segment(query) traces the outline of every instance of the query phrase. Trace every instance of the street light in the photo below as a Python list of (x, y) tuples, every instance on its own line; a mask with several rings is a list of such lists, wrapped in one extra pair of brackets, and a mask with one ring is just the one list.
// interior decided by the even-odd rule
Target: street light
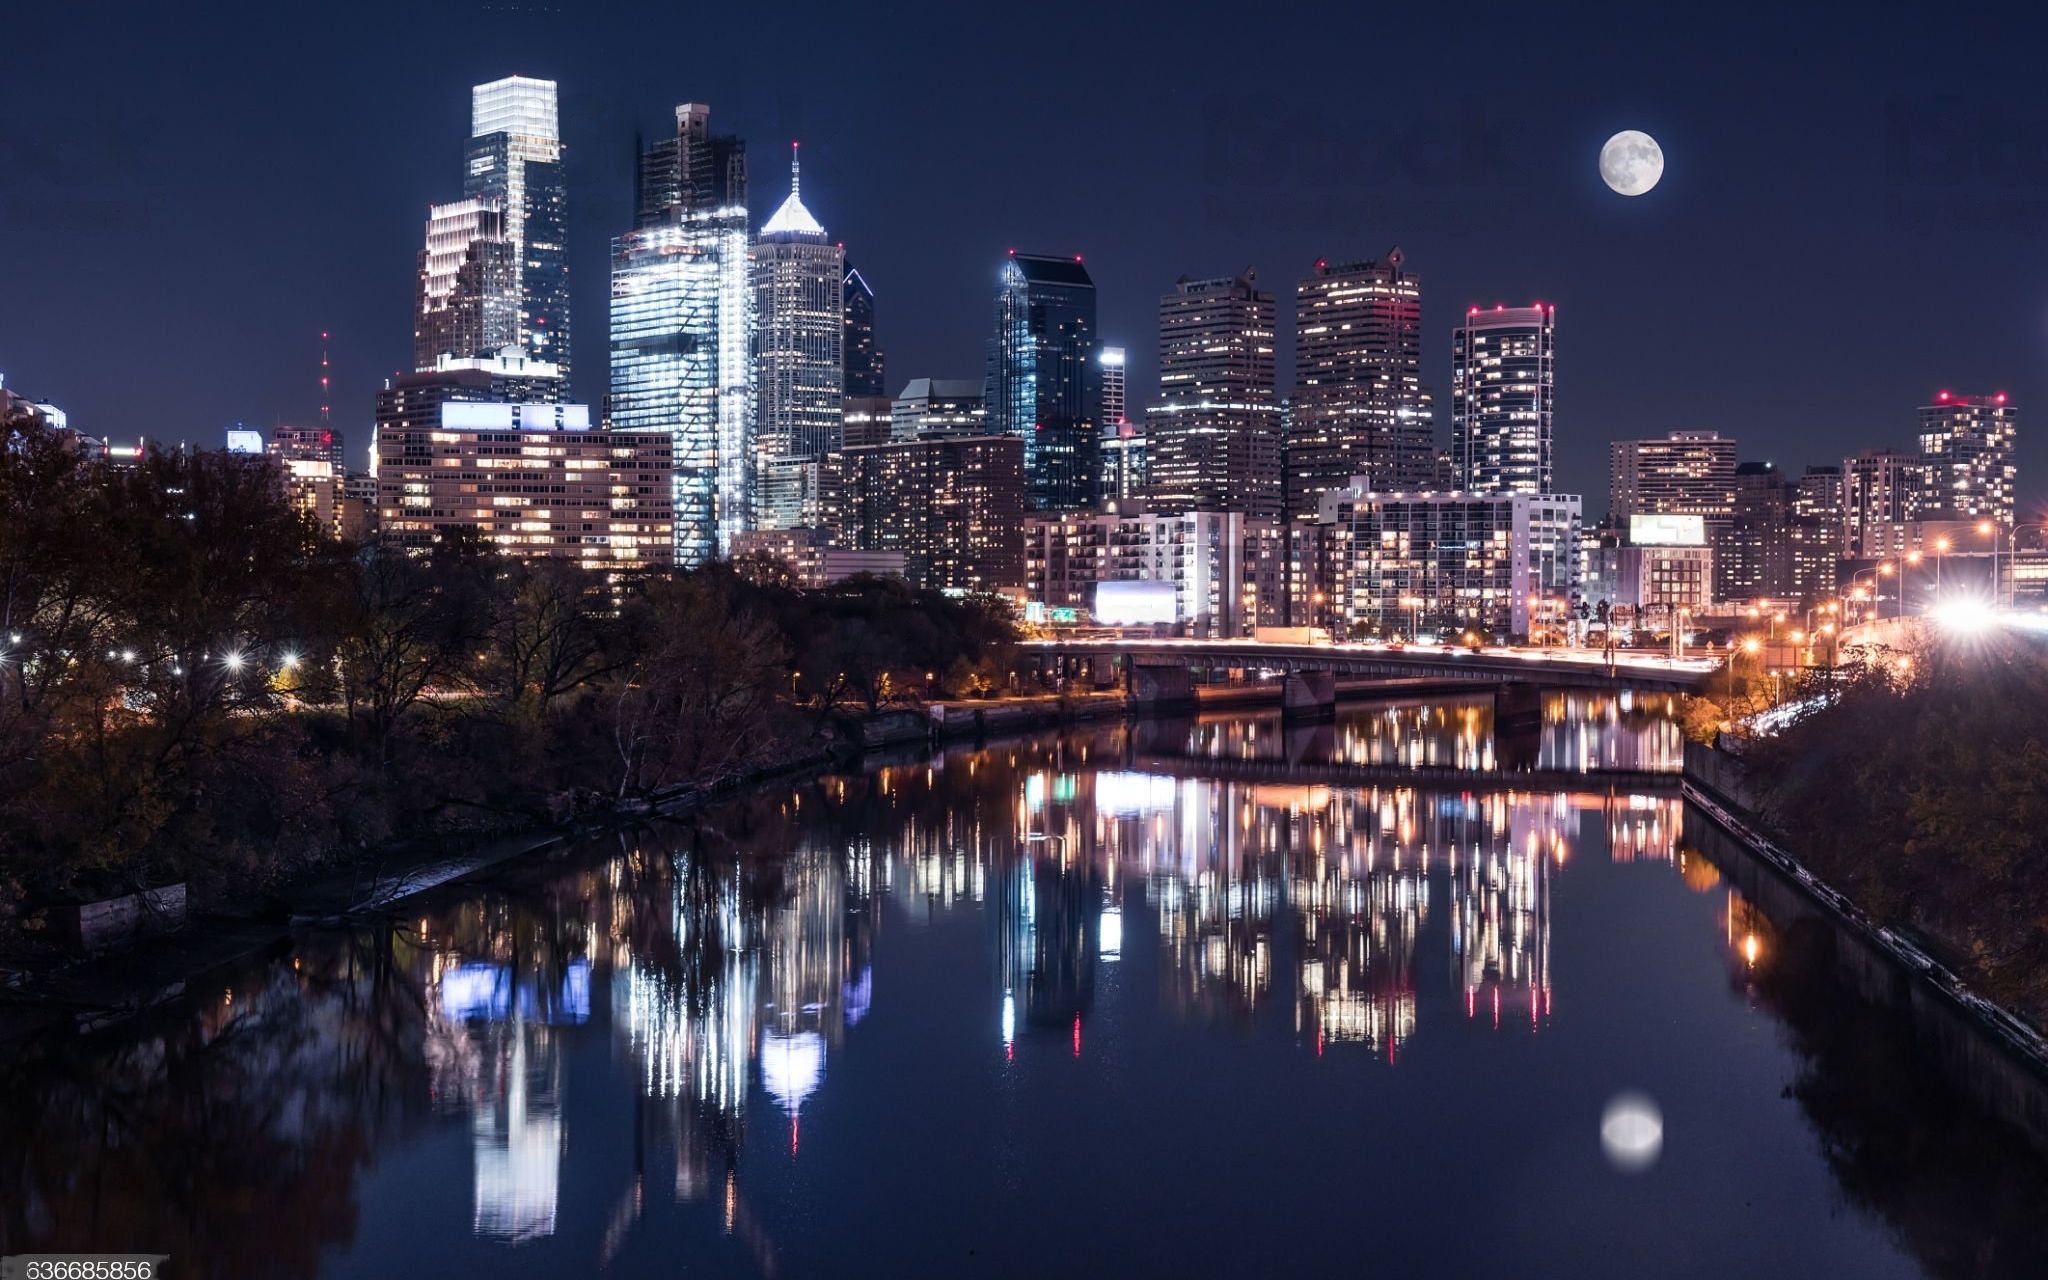
[[(2016, 606), (2016, 540), (2018, 528), (2017, 523), (2003, 532), (2006, 546), (2006, 572), (2011, 581), (2007, 582), (2006, 607), (2010, 609)], [(1999, 525), (1988, 519), (1979, 521), (1976, 532), (1992, 539), (1994, 578), (1994, 599), (1998, 598), (2000, 584), (1998, 551), (1999, 547)]]
[(1937, 555), (1937, 593), (1941, 591), (1945, 557), (1951, 546), (1951, 540), (1945, 535), (1937, 537), (1934, 544)]
[(1856, 584), (1866, 574), (1872, 575), (1871, 592), (1871, 614), (1876, 618), (1882, 618), (1881, 593), (1878, 589), (1876, 578), (1880, 576), (1888, 576), (1894, 571), (1890, 561), (1882, 561), (1878, 565), (1858, 571), (1851, 576), (1851, 598), (1861, 599)]
[(1424, 601), (1420, 596), (1401, 596), (1400, 601), (1401, 606), (1411, 608), (1411, 643), (1419, 643), (1419, 611)]

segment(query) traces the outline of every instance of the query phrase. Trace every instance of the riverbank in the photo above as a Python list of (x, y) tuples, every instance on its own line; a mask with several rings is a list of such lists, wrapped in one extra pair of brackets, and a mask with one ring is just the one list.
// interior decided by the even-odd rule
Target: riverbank
[(322, 869), (269, 892), (210, 905), (173, 931), (143, 935), (123, 945), (83, 954), (46, 954), (17, 958), (14, 968), (0, 969), (0, 1042), (69, 1022), (83, 1030), (96, 1030), (177, 998), (207, 973), (248, 960), (286, 942), (295, 928), (337, 924), (393, 907), (410, 898), (521, 859), (538, 856), (596, 834), (629, 828), (655, 817), (681, 817), (707, 805), (768, 784), (822, 772), (859, 755), (820, 747), (712, 786), (682, 785), (557, 826), (539, 826), (470, 842), (401, 842), (348, 866)]
[[(177, 998), (206, 973), (241, 962), (284, 943), (296, 927), (333, 925), (394, 907), (407, 899), (604, 831), (628, 828), (652, 818), (682, 817), (704, 806), (776, 782), (856, 764), (869, 753), (1006, 737), (1088, 722), (1142, 718), (1147, 712), (1118, 690), (981, 700), (953, 700), (838, 719), (831, 740), (713, 787), (675, 786), (633, 803), (582, 815), (574, 823), (531, 826), (470, 841), (407, 841), (311, 874), (264, 893), (204, 906), (175, 931), (146, 935), (92, 954), (52, 953), (14, 959), (12, 969), (0, 965), (0, 1040), (66, 1022), (88, 1029), (100, 1028)], [(1273, 684), (1197, 688), (1196, 711), (1281, 706), (1282, 689)], [(1416, 696), (1446, 691), (1470, 694), (1470, 686), (1415, 680), (1346, 683), (1337, 689), (1340, 699)]]
[(1825, 951), (1839, 977), (1863, 999), (1901, 1019), (1943, 1078), (1991, 1115), (2019, 1130), (2038, 1151), (2048, 1155), (2048, 1039), (2022, 1018), (1972, 988), (1963, 978), (1908, 938), (1874, 918), (1768, 835), (1739, 762), (1725, 753), (1694, 743), (1687, 743), (1684, 789), (1691, 813), (1703, 814), (1711, 826), (1688, 825), (1688, 843), (1700, 851), (1768, 921), (1785, 933), (1825, 929)]

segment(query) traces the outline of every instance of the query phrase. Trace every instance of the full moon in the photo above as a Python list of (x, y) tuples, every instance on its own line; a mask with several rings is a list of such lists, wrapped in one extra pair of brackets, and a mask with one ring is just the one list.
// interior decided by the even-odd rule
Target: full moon
[(1626, 130), (1612, 136), (1602, 147), (1599, 158), (1599, 167), (1602, 178), (1611, 189), (1620, 194), (1631, 197), (1643, 195), (1656, 186), (1664, 170), (1664, 158), (1660, 146), (1652, 137), (1640, 131)]
[(1661, 1113), (1654, 1102), (1640, 1093), (1622, 1093), (1613, 1098), (1603, 1112), (1600, 1129), (1602, 1146), (1608, 1158), (1618, 1170), (1629, 1173), (1642, 1173), (1657, 1161), (1663, 1144), (1663, 1125)]

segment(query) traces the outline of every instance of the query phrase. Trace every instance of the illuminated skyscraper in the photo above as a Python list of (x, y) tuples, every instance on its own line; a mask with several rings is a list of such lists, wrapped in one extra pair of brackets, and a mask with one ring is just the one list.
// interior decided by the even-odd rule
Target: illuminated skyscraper
[(2004, 393), (1988, 396), (1957, 396), (1943, 390), (1932, 403), (1920, 408), (1920, 510), (1922, 518), (1975, 519), (1987, 517), (2009, 527), (2014, 521), (2016, 411)]
[(1159, 303), (1160, 402), (1147, 415), (1148, 498), (1153, 509), (1167, 514), (1191, 511), (1241, 511), (1260, 518), (1278, 518), (1282, 511), (1282, 434), (1275, 382), (1274, 343), (1275, 301), (1256, 287), (1256, 273), (1249, 269), (1233, 279), (1181, 280)]
[(1336, 264), (1319, 259), (1312, 275), (1297, 283), (1296, 375), (1287, 445), (1287, 504), (1291, 518), (1314, 519), (1322, 492), (1351, 487), (1353, 477), (1364, 477), (1368, 491), (1427, 489), (1434, 478), (1433, 401), (1421, 382), (1421, 308), (1419, 280), (1405, 269), (1402, 251), (1394, 247), (1383, 259)]
[(801, 201), (798, 153), (792, 143), (791, 192), (759, 233), (753, 250), (752, 281), (755, 328), (756, 447), (764, 458), (817, 458), (838, 448), (841, 439), (845, 329), (841, 298), (846, 274), (843, 248), (827, 240), (826, 233)]
[(1879, 547), (1890, 545), (1892, 540), (1886, 531), (1918, 518), (1922, 486), (1918, 455), (1886, 448), (1868, 448), (1844, 460), (1842, 467), (1843, 557), (1851, 559), (1873, 558)]
[(884, 354), (876, 344), (875, 329), (875, 294), (863, 275), (849, 262), (846, 266), (842, 287), (842, 304), (845, 332), (843, 344), (845, 360), (844, 394), (850, 397), (887, 397)]
[(514, 76), (473, 88), (472, 135), (467, 150), (466, 197), (494, 202), (503, 213), (503, 237), (511, 245), (513, 295), (517, 312), (517, 340), (530, 358), (554, 363), (566, 381), (571, 375), (569, 272), (566, 255), (566, 193), (555, 82)]
[(979, 380), (965, 379), (915, 378), (908, 381), (893, 401), (890, 416), (891, 435), (897, 439), (913, 439), (937, 431), (981, 435), (989, 432), (989, 415), (984, 395), (985, 383)]
[(677, 108), (677, 135), (644, 149), (641, 160), (637, 229), (614, 239), (610, 339), (611, 425), (621, 431), (667, 431), (673, 438), (675, 564), (687, 568), (730, 553), (733, 538), (747, 526), (754, 487), (755, 427), (751, 377), (752, 301), (743, 143), (708, 133), (708, 106), (685, 104)]
[(1142, 504), (1148, 468), (1147, 441), (1143, 431), (1128, 421), (1126, 405), (1126, 353), (1122, 347), (1101, 347), (1098, 358), (1101, 387), (1101, 419), (1097, 454), (1101, 471), (1096, 498), (1103, 503), (1114, 503), (1121, 510), (1135, 510)]
[(1100, 476), (1098, 460), (1101, 391), (1094, 284), (1080, 259), (1013, 253), (1001, 266), (985, 383), (991, 429), (1022, 439), (1030, 506), (1042, 510), (1080, 510), (1095, 504)]
[(904, 559), (904, 576), (912, 585), (930, 589), (979, 592), (1023, 585), (1025, 572), (1022, 528), (1025, 506), (1021, 443), (1011, 436), (941, 432), (913, 439), (845, 450), (844, 500), (837, 504), (838, 545), (866, 551), (900, 552)]
[(1465, 323), (1454, 331), (1452, 406), (1453, 422), (1453, 458), (1457, 486), (1470, 493), (1552, 493), (1553, 489), (1554, 308), (1538, 304), (1526, 307), (1469, 308)]
[(506, 235), (502, 205), (493, 198), (472, 198), (430, 206), (424, 247), (419, 256), (415, 320), (415, 371), (432, 371), (442, 355), (462, 359), (494, 356), (501, 348), (520, 345), (519, 308), (516, 286), (515, 247)]
[(1738, 442), (1711, 431), (1678, 431), (1661, 438), (1612, 441), (1610, 448), (1611, 474), (1610, 508), (1614, 518), (1625, 523), (1630, 516), (1641, 514), (1689, 514), (1702, 516), (1709, 533), (1725, 527), (1732, 515)]
[(1126, 423), (1126, 353), (1122, 347), (1103, 346), (1099, 350), (1098, 358), (1100, 383), (1100, 425), (1106, 428), (1120, 427)]

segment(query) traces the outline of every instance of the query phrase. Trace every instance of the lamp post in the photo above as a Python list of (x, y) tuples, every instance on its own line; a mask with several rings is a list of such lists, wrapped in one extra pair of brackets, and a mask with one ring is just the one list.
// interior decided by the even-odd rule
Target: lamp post
[(1943, 535), (1937, 537), (1934, 544), (1937, 555), (1937, 595), (1941, 592), (1943, 584), (1943, 570), (1945, 563), (1945, 557), (1952, 545), (1949, 536)]
[(1874, 618), (1882, 618), (1881, 592), (1878, 588), (1877, 577), (1892, 575), (1893, 567), (1890, 561), (1882, 561), (1878, 565), (1858, 571), (1851, 576), (1851, 592), (1852, 598), (1857, 588), (1856, 584), (1865, 574), (1872, 575), (1870, 615)]
[[(2016, 607), (2016, 542), (2018, 527), (2016, 521), (2011, 527), (2000, 530), (2001, 522), (1988, 519), (1979, 521), (1977, 531), (1980, 536), (1990, 537), (1992, 541), (1994, 577), (1994, 600), (2003, 596), (2007, 610)], [(2010, 580), (2001, 578), (1999, 572), (2000, 561), (1998, 556), (2001, 531), (2006, 549), (2005, 570)], [(2001, 583), (2006, 589), (2000, 591)]]
[(1400, 604), (1410, 609), (1411, 613), (1411, 643), (1419, 643), (1419, 610), (1424, 602), (1421, 597), (1412, 595), (1400, 597)]

